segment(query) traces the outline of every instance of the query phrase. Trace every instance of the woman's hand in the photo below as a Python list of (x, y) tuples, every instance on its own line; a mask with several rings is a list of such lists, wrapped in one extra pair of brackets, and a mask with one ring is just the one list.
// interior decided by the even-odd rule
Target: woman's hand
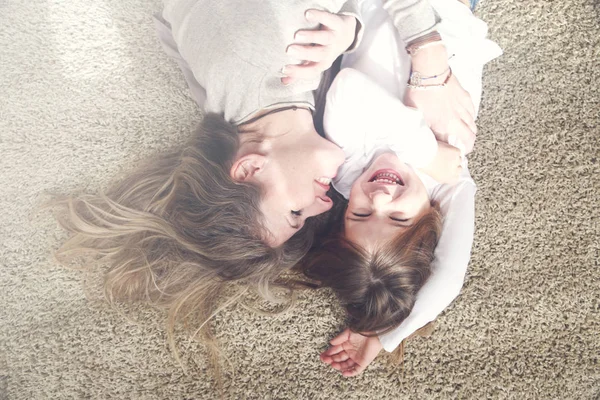
[[(439, 141), (448, 142), (450, 137), (454, 135), (459, 142), (464, 146), (465, 154), (470, 153), (473, 148), (477, 132), (474, 106), (470, 96), (462, 87), (456, 78), (452, 75), (448, 80), (445, 87), (424, 90), (407, 88), (404, 100), (406, 105), (422, 110), (425, 119)], [(448, 57), (444, 45), (436, 45), (420, 50), (412, 59), (412, 70), (417, 71), (423, 76), (432, 76), (448, 69)], [(435, 85), (443, 83), (448, 75), (449, 71), (433, 80), (429, 80), (423, 85)]]
[(377, 357), (383, 346), (377, 336), (369, 337), (353, 332), (346, 328), (343, 332), (330, 341), (331, 346), (320, 355), (321, 360), (330, 365), (335, 369), (341, 371), (343, 376), (348, 377), (356, 376), (363, 372), (370, 363)]
[(287, 47), (287, 53), (290, 57), (304, 61), (299, 65), (290, 64), (285, 66), (282, 71), (285, 77), (280, 80), (286, 85), (300, 79), (313, 79), (318, 77), (320, 73), (330, 68), (337, 57), (348, 49), (355, 40), (357, 23), (356, 17), (351, 16), (334, 14), (321, 10), (309, 9), (304, 16), (310, 23), (319, 23), (321, 27), (317, 30), (298, 30), (295, 35), (295, 42)]
[(438, 140), (438, 150), (432, 162), (426, 167), (422, 168), (423, 171), (432, 177), (438, 182), (443, 183), (453, 184), (457, 182), (462, 171), (462, 157), (459, 149), (444, 142)]

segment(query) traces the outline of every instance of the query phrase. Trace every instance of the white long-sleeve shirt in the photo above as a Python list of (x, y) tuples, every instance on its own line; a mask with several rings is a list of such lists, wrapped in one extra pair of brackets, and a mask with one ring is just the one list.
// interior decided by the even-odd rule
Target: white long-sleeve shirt
[(338, 73), (327, 94), (324, 118), (324, 128), (327, 138), (342, 148), (346, 157), (335, 178), (332, 183), (335, 189), (347, 199), (354, 182), (362, 173), (377, 152), (386, 149), (393, 151), (401, 161), (415, 168), (424, 167), (432, 161), (437, 151), (437, 141), (432, 131), (426, 124), (420, 111), (407, 107), (397, 98), (391, 95), (374, 81), (364, 74), (351, 68), (345, 68)]
[[(361, 173), (368, 162), (367, 158), (377, 150), (377, 145), (392, 147), (403, 161), (418, 167), (420, 162), (414, 158), (423, 157), (422, 164), (427, 162), (433, 148), (429, 143), (431, 136), (423, 122), (415, 121), (419, 113), (398, 104), (403, 97), (410, 70), (410, 60), (392, 22), (382, 6), (381, 0), (363, 0), (361, 4), (361, 12), (365, 26), (365, 33), (361, 44), (354, 53), (344, 57), (342, 65), (363, 72), (362, 79), (357, 72), (342, 71), (340, 80), (333, 85), (334, 92), (329, 94), (323, 123), (327, 133), (334, 141), (341, 143), (346, 153), (346, 162), (338, 173), (338, 181), (333, 185), (346, 197), (353, 182)], [(409, 335), (437, 317), (456, 297), (462, 288), (470, 256), (474, 232), (474, 201), (476, 189), (464, 159), (463, 172), (456, 185), (441, 185), (426, 175), (419, 173), (431, 197), (439, 202), (444, 220), (442, 232), (435, 252), (431, 276), (418, 293), (414, 307), (410, 314), (396, 329), (379, 337), (385, 350), (391, 352)], [(488, 25), (473, 16), (468, 9), (457, 1), (431, 0), (432, 5), (442, 21), (437, 27), (450, 54), (456, 54), (450, 61), (453, 72), (465, 90), (469, 92), (477, 111), (480, 103), (482, 68), (485, 63), (501, 54), (500, 47), (486, 39)], [(360, 92), (350, 92), (352, 88), (356, 89), (367, 82), (366, 75), (380, 86), (376, 89), (363, 87)], [(345, 88), (344, 98), (339, 102), (335, 91), (339, 87)], [(391, 136), (392, 140), (388, 145), (376, 140)], [(365, 120), (354, 125), (342, 120), (357, 121), (357, 115)], [(369, 126), (377, 139), (373, 140), (366, 135)], [(377, 116), (377, 121), (370, 120), (370, 115)], [(376, 130), (382, 127), (383, 135)]]

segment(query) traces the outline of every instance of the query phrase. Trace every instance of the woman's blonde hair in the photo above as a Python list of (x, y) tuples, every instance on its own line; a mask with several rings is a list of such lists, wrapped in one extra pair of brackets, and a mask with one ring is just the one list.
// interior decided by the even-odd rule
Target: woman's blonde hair
[(205, 117), (187, 145), (151, 160), (105, 194), (66, 197), (56, 200), (58, 222), (73, 235), (56, 253), (60, 261), (83, 259), (84, 264), (93, 268), (101, 264), (107, 268), (104, 274), (104, 292), (109, 302), (126, 301), (144, 301), (167, 308), (169, 340), (174, 349), (173, 332), (176, 322), (194, 317), (200, 325), (199, 338), (210, 344), (213, 338), (206, 322), (213, 316), (227, 283), (234, 281), (255, 289), (267, 299), (272, 298), (270, 288), (282, 271), (291, 267), (306, 254), (312, 243), (310, 224), (280, 247), (272, 248), (264, 242), (265, 230), (260, 209), (261, 191), (256, 185), (233, 181), (229, 172), (240, 144), (238, 129), (217, 115), (210, 114)]
[(353, 331), (369, 335), (390, 331), (399, 325), (411, 312), (417, 293), (430, 275), (430, 268), (442, 226), (442, 220), (438, 205), (432, 201), (432, 206), (408, 229), (372, 251), (368, 251), (344, 237), (341, 230), (320, 243), (315, 243), (315, 247), (302, 261), (299, 267), (307, 277), (318, 282), (318, 286), (331, 288), (347, 312), (348, 327)]

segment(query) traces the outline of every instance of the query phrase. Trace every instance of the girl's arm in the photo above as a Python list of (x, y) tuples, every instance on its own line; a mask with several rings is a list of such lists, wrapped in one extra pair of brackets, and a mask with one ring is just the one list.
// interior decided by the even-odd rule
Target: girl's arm
[(330, 341), (331, 346), (325, 351), (321, 353), (320, 357), (322, 361), (328, 364), (333, 368), (341, 372), (343, 376), (348, 377), (355, 376), (363, 372), (366, 368), (377, 356), (382, 349), (382, 345), (379, 338), (375, 336), (368, 337), (351, 331), (346, 329)]
[(458, 295), (463, 285), (470, 257), (474, 233), (474, 206), (476, 187), (467, 169), (465, 168), (457, 185), (453, 186), (443, 185), (438, 193), (434, 193), (434, 198), (439, 202), (442, 213), (445, 217), (441, 235), (436, 249), (430, 277), (419, 291), (412, 311), (399, 327), (392, 331), (379, 337), (386, 351), (392, 351), (406, 338), (420, 328), (436, 318)]

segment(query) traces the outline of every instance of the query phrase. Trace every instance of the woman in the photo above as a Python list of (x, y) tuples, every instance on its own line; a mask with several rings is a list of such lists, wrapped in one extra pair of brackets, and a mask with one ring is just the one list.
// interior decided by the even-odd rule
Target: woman
[[(62, 200), (63, 211), (59, 221), (75, 235), (57, 252), (59, 256), (89, 255), (88, 263), (94, 266), (101, 262), (109, 267), (105, 275), (105, 290), (109, 300), (144, 300), (166, 307), (170, 313), (170, 331), (178, 317), (192, 311), (205, 321), (211, 314), (224, 282), (237, 281), (269, 297), (268, 287), (282, 271), (294, 265), (309, 249), (312, 239), (310, 227), (303, 228), (306, 219), (330, 209), (332, 203), (326, 193), (339, 165), (343, 162), (343, 154), (339, 148), (316, 133), (311, 115), (315, 104), (312, 92), (318, 85), (320, 74), (282, 83), (281, 67), (293, 61), (284, 51), (299, 30), (326, 24), (318, 33), (329, 32), (330, 42), (322, 47), (320, 63), (333, 59), (359, 39), (361, 30), (351, 6), (340, 0), (326, 2), (333, 14), (315, 9), (305, 16), (309, 2), (296, 2), (284, 8), (273, 1), (165, 1), (164, 17), (171, 23), (172, 35), (169, 50), (184, 63), (192, 89), (200, 87), (206, 96), (203, 106), (208, 113), (187, 144), (157, 157), (103, 195), (73, 197)], [(308, 64), (307, 68), (319, 71), (325, 64)], [(296, 45), (295, 50), (314, 46)]]
[[(280, 1), (249, 1), (167, 0), (165, 4), (163, 30), (171, 40), (163, 42), (180, 63), (196, 99), (208, 113), (188, 144), (158, 157), (104, 195), (72, 197), (62, 200), (65, 212), (59, 220), (74, 235), (57, 253), (64, 256), (91, 255), (90, 264), (106, 263), (105, 290), (109, 300), (144, 300), (163, 306), (169, 311), (169, 329), (171, 333), (176, 320), (194, 315), (203, 322), (212, 316), (225, 282), (236, 281), (269, 297), (269, 287), (283, 270), (292, 266), (306, 253), (312, 242), (312, 233), (305, 219), (330, 209), (332, 202), (325, 194), (343, 158), (341, 150), (318, 135), (313, 126), (312, 110), (315, 104), (312, 92), (318, 85), (320, 75), (342, 51), (354, 48), (360, 41), (362, 26), (352, 2), (333, 0), (319, 2), (322, 10), (308, 10), (315, 2), (302, 1), (282, 5)], [(418, 39), (429, 33), (437, 21), (426, 0), (410, 1), (410, 7), (394, 7), (407, 1), (387, 1), (405, 35)], [(424, 49), (413, 61), (425, 68), (429, 59), (448, 61)], [(209, 330), (199, 331), (209, 340)], [(431, 36), (418, 43), (425, 45)]]

